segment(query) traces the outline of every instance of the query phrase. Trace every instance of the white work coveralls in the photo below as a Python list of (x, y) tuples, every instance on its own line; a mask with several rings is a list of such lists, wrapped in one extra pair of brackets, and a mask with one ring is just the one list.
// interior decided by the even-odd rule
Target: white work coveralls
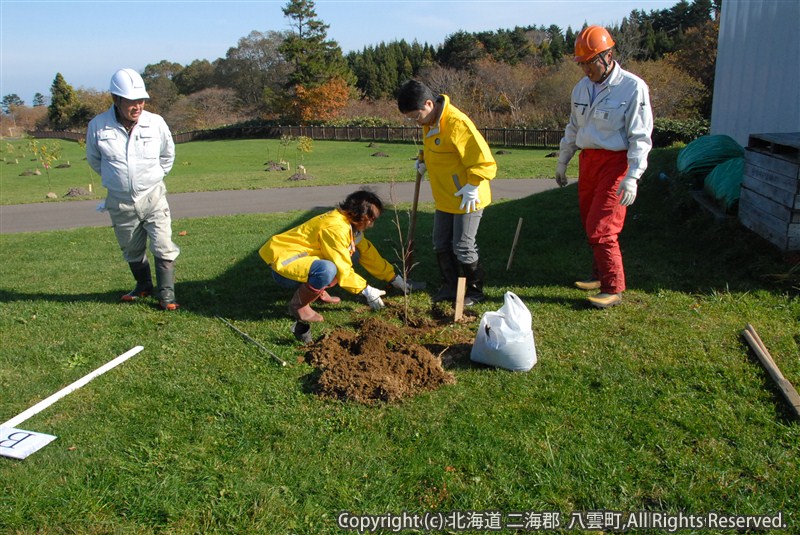
[(143, 110), (137, 122), (129, 134), (117, 118), (114, 104), (110, 109), (94, 118), (89, 124), (86, 137), (86, 151), (88, 164), (101, 176), (103, 185), (108, 191), (105, 207), (109, 213), (117, 239), (127, 262), (141, 262), (145, 257), (146, 239), (149, 235), (151, 252), (157, 258), (172, 261), (179, 255), (180, 250), (172, 241), (171, 219), (164, 179), (171, 169), (175, 158), (175, 148), (169, 128), (160, 116)]

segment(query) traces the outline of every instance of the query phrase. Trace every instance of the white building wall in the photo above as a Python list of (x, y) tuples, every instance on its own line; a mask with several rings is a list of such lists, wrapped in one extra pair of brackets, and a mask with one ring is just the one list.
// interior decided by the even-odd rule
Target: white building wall
[(722, 5), (711, 124), (711, 134), (728, 134), (743, 146), (747, 146), (749, 134), (769, 133), (800, 132), (800, 0), (723, 0)]

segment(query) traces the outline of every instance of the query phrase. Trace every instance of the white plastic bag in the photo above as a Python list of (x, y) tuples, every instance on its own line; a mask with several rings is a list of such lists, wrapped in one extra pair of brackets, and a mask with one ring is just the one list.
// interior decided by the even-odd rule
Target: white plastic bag
[(504, 299), (504, 304), (499, 310), (486, 312), (482, 316), (475, 341), (471, 351), (471, 360), (477, 362), (514, 371), (528, 371), (537, 363), (537, 358), (532, 328), (532, 317), (530, 312), (517, 295), (512, 292), (506, 292)]

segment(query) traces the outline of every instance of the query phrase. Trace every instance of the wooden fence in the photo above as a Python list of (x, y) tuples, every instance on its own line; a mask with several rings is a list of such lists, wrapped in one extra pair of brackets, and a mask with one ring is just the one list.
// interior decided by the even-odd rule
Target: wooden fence
[[(176, 143), (203, 140), (232, 139), (276, 139), (285, 135), (294, 137), (305, 136), (315, 140), (360, 141), (410, 142), (421, 138), (422, 132), (420, 127), (412, 126), (239, 126), (179, 133), (173, 135)], [(555, 130), (513, 129), (503, 128), (478, 128), (490, 146), (545, 148), (558, 148), (563, 131)], [(86, 135), (82, 132), (62, 131), (37, 131), (29, 134), (37, 138), (55, 138), (75, 140), (83, 139)]]

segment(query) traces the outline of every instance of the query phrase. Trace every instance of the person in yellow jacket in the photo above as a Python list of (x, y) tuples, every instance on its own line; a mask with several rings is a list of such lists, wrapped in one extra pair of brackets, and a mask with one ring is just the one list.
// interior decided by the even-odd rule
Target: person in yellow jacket
[(417, 161), (417, 171), (429, 176), (435, 206), (433, 244), (443, 282), (442, 288), (431, 298), (434, 302), (455, 300), (459, 269), (467, 279), (465, 305), (470, 306), (484, 299), (483, 289), (485, 273), (480, 263), (476, 238), (483, 211), (492, 201), (489, 181), (496, 176), (497, 166), (487, 143), (468, 116), (451, 104), (448, 95), (435, 95), (429, 87), (417, 80), (408, 80), (399, 87), (397, 99), (398, 108), (405, 118), (423, 127), (423, 161)]
[(304, 322), (323, 322), (322, 316), (309, 306), (318, 299), (325, 303), (338, 303), (342, 299), (329, 295), (326, 289), (336, 285), (351, 293), (363, 295), (373, 311), (385, 307), (381, 298), (386, 292), (368, 285), (366, 280), (355, 271), (355, 264), (359, 264), (376, 279), (388, 282), (406, 294), (419, 286), (395, 273), (394, 267), (382, 257), (372, 243), (364, 237), (364, 231), (372, 226), (383, 210), (383, 203), (377, 195), (367, 190), (358, 190), (350, 195), (335, 209), (315, 217), (285, 232), (274, 235), (260, 248), (259, 255), (270, 266), (274, 280), (281, 286), (297, 290), (289, 303), (289, 312), (295, 318)]

